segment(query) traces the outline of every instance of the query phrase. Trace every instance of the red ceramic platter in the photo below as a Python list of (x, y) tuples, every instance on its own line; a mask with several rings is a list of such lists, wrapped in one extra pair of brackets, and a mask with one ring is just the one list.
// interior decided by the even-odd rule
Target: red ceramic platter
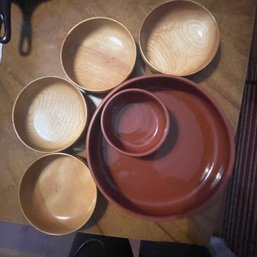
[[(220, 188), (226, 181), (232, 170), (234, 159), (234, 146), (232, 134), (227, 122), (221, 111), (211, 98), (194, 83), (186, 79), (178, 77), (165, 75), (148, 75), (128, 80), (113, 91), (106, 97), (96, 112), (90, 124), (87, 136), (88, 163), (93, 176), (100, 190), (107, 198), (127, 211), (140, 217), (155, 220), (171, 219), (184, 216), (197, 210), (205, 204)], [(100, 118), (103, 107), (108, 99), (115, 93), (126, 88), (139, 88), (147, 90), (155, 95), (164, 103), (168, 110), (170, 118), (170, 127), (168, 136), (162, 146), (155, 152), (147, 157), (135, 158), (120, 153), (108, 144), (102, 134), (100, 126)]]

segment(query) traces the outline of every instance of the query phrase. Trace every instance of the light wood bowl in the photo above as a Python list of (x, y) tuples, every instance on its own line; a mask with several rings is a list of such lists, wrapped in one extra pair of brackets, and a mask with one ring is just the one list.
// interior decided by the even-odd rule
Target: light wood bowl
[(176, 1), (176, 0), (161, 4), (148, 14), (141, 27), (139, 41), (140, 50), (144, 60), (154, 72), (182, 76), (186, 76), (197, 72), (207, 66), (214, 57), (218, 49), (220, 38), (219, 28), (215, 19), (211, 13), (204, 7), (197, 3), (189, 1)]
[(84, 162), (73, 156), (62, 153), (56, 153), (44, 156), (32, 163), (25, 173), (21, 181), (19, 191), (19, 200), (21, 209), (27, 221), (37, 229), (45, 233), (55, 235), (61, 235), (68, 234), (77, 230), (83, 226), (90, 218), (95, 208), (97, 197), (97, 189), (89, 170)]
[(13, 108), (12, 116), (14, 128), (18, 137), (25, 145), (34, 150), (44, 152), (56, 152), (61, 151), (70, 146), (80, 137), (85, 128), (87, 120), (87, 106), (84, 97), (78, 89), (67, 81), (57, 77), (43, 77), (32, 82), (25, 87), (20, 93), (16, 99)]
[(78, 86), (89, 91), (97, 93), (108, 91), (123, 82), (131, 73), (135, 64), (136, 58), (136, 47), (135, 42), (131, 34), (124, 25), (114, 19), (101, 17), (97, 17), (82, 21), (70, 30), (63, 42), (61, 50), (61, 60), (62, 66), (67, 76)]

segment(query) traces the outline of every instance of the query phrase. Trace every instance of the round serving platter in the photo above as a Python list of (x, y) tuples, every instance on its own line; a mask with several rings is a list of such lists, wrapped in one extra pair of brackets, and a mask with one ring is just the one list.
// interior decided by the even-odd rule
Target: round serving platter
[[(92, 174), (101, 192), (111, 201), (130, 213), (140, 217), (155, 220), (171, 219), (187, 215), (197, 210), (210, 200), (226, 181), (232, 170), (234, 159), (234, 145), (231, 130), (221, 110), (207, 94), (194, 83), (186, 79), (174, 76), (164, 75), (149, 75), (135, 78), (127, 81), (111, 92), (104, 100), (93, 116), (88, 130), (86, 146), (88, 150), (87, 160)], [(104, 138), (100, 126), (100, 118), (103, 107), (108, 99), (117, 92), (128, 88), (139, 88), (144, 89), (154, 94), (164, 103), (168, 110), (170, 118), (170, 126), (169, 133), (165, 142), (158, 150), (149, 156), (138, 158), (128, 156), (120, 153), (110, 146)]]

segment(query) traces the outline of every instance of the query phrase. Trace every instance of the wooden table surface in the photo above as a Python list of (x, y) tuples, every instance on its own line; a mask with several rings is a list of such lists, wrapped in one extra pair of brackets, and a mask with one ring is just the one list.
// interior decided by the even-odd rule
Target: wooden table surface
[[(0, 67), (0, 150), (1, 154), (0, 169), (0, 220), (19, 223), (27, 223), (23, 217), (18, 204), (18, 188), (20, 179), (30, 163), (42, 154), (33, 151), (25, 147), (16, 136), (11, 121), (11, 114), (12, 106), (17, 95), (24, 86), (32, 80), (42, 76), (56, 75), (67, 79), (61, 67), (60, 60), (60, 49), (62, 41), (70, 28), (81, 20), (95, 16), (106, 16), (116, 19), (124, 24), (131, 32), (137, 42), (140, 25), (148, 12), (164, 1), (152, 0), (111, 0), (107, 1), (101, 0), (56, 0), (44, 1), (28, 0), (23, 2), (30, 4), (31, 10), (27, 11), (18, 4), (12, 4), (12, 40), (3, 48), (3, 58)], [(189, 78), (208, 91), (223, 109), (235, 132), (238, 120), (249, 55), (256, 2), (255, 0), (199, 0), (199, 2), (208, 8), (216, 18), (221, 31), (221, 44), (216, 56), (208, 67)], [(223, 208), (222, 199), (225, 193), (224, 189), (203, 211), (194, 216), (173, 221), (157, 222), (144, 221), (133, 217), (125, 213), (117, 207), (107, 201), (100, 195), (95, 213), (90, 221), (82, 230), (88, 233), (152, 240), (186, 242), (196, 244), (206, 244), (210, 236), (220, 223), (222, 219)], [(25, 44), (22, 52), (19, 45), (22, 34), (22, 22), (24, 17), (26, 22), (25, 27), (31, 19), (31, 51), (27, 53)], [(139, 55), (135, 75), (144, 72), (144, 67)], [(25, 29), (23, 35), (29, 32)], [(150, 73), (147, 68), (144, 73)]]

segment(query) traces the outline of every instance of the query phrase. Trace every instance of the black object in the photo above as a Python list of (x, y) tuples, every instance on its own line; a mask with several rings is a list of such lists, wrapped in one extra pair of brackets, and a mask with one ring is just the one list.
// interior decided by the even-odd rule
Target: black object
[(21, 9), (23, 18), (20, 37), (19, 46), (19, 51), (22, 56), (24, 56), (28, 55), (31, 51), (32, 46), (31, 37), (32, 37), (31, 18), (33, 12), (37, 7), (40, 4), (44, 2), (51, 1), (49, 0), (0, 0), (0, 33), (1, 31), (0, 38), (0, 43), (5, 44), (9, 42), (11, 38), (11, 1), (15, 4)]
[(199, 246), (187, 244), (178, 243), (166, 242), (141, 241), (140, 248), (140, 252), (139, 256), (142, 257), (212, 257), (212, 256), (206, 248), (202, 246)]
[(92, 239), (84, 242), (78, 249), (73, 256), (74, 257), (84, 257), (88, 256), (95, 257), (105, 257), (105, 247), (102, 241), (97, 239)]
[(76, 233), (76, 235), (70, 252), (69, 257), (134, 257), (128, 239), (122, 238), (111, 237), (86, 234), (82, 233)]
[[(0, 31), (4, 30), (0, 37), (0, 43), (4, 44), (8, 43), (11, 37), (11, 23), (10, 19), (11, 13), (10, 15), (11, 4), (11, 0), (1, 0), (0, 3)], [(3, 30), (2, 28), (3, 26)]]

